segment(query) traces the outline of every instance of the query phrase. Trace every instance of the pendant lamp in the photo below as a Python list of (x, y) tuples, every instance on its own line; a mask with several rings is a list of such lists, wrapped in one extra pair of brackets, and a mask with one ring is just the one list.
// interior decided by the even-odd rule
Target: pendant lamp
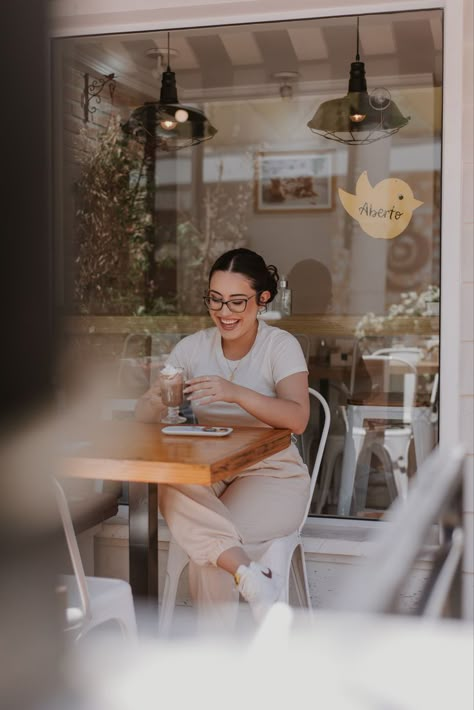
[(325, 138), (349, 145), (366, 145), (393, 135), (406, 125), (411, 118), (403, 116), (396, 105), (391, 99), (390, 93), (386, 88), (378, 87), (368, 94), (365, 73), (365, 63), (360, 61), (359, 48), (359, 17), (357, 17), (357, 36), (356, 59), (351, 64), (348, 92), (344, 97), (324, 102), (320, 105), (313, 117), (307, 124), (312, 132)]
[(144, 143), (152, 139), (156, 142), (156, 149), (166, 151), (174, 151), (201, 143), (212, 138), (218, 132), (208, 120), (203, 112), (196, 108), (179, 103), (177, 92), (175, 73), (170, 68), (170, 38), (168, 32), (168, 47), (167, 68), (162, 74), (162, 81), (159, 101), (146, 102), (134, 110), (127, 122), (123, 126), (124, 131), (132, 135), (139, 141)]

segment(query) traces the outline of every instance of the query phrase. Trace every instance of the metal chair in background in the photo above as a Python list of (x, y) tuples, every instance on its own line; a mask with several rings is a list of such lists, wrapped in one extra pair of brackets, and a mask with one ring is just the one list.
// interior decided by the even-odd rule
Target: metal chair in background
[(298, 341), (301, 346), (307, 365), (309, 362), (311, 343), (310, 339), (308, 335), (304, 333), (295, 333), (294, 336)]
[[(363, 357), (372, 379), (373, 387), (371, 394), (352, 396), (347, 402), (347, 414), (348, 430), (345, 438), (341, 482), (338, 505), (338, 514), (349, 515), (354, 502), (357, 511), (367, 489), (370, 459), (370, 447), (365, 445), (365, 438), (354, 436), (354, 432), (360, 429), (367, 430), (363, 423), (368, 420), (381, 428), (384, 449), (389, 453), (392, 464), (394, 481), (398, 495), (405, 500), (408, 489), (407, 466), (408, 456), (408, 447), (413, 434), (417, 465), (421, 464), (434, 446), (430, 416), (431, 411), (429, 402), (418, 402), (416, 397), (417, 387), (417, 374), (415, 365), (401, 357), (389, 355)], [(354, 484), (357, 472), (359, 493), (355, 498)], [(387, 426), (387, 421), (394, 422), (393, 426)]]
[(119, 394), (131, 393), (135, 395), (143, 393), (153, 381), (159, 369), (164, 366), (169, 355), (175, 345), (186, 335), (182, 333), (170, 332), (160, 332), (152, 334), (145, 331), (129, 333), (125, 338), (120, 356), (117, 377), (117, 387)]
[[(412, 433), (412, 416), (416, 421), (418, 450), (421, 446), (423, 428), (419, 412), (414, 410), (417, 376), (416, 368), (413, 363), (397, 355), (372, 355), (359, 358), (363, 366), (364, 382), (370, 381), (370, 392), (359, 391), (357, 377), (360, 367), (354, 350), (351, 377), (351, 390), (344, 389), (346, 403), (338, 407), (344, 426), (344, 433), (330, 434), (321, 476), (321, 483), (315, 503), (315, 513), (321, 514), (335, 480), (337, 463), (341, 461), (338, 513), (344, 515), (349, 514), (354, 494), (353, 488), (358, 466), (368, 474), (371, 457), (375, 455), (382, 464), (390, 502), (397, 496), (406, 499), (408, 491), (408, 454)], [(395, 374), (398, 381), (398, 389), (394, 389), (393, 378)], [(398, 403), (391, 402), (394, 394), (398, 398)], [(389, 427), (386, 423), (386, 419), (394, 421)], [(366, 420), (370, 420), (371, 426), (367, 427)]]

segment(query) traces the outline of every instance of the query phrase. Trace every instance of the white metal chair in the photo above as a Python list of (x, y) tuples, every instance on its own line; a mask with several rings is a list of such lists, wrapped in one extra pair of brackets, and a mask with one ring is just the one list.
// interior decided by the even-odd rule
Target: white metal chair
[[(320, 515), (329, 498), (329, 494), (334, 481), (335, 474), (338, 463), (342, 465), (345, 437), (349, 429), (346, 410), (344, 406), (340, 406), (340, 411), (345, 427), (345, 434), (332, 434), (328, 436), (321, 472), (319, 489), (312, 510), (316, 515)], [(352, 434), (356, 450), (359, 454), (362, 449), (366, 434), (365, 428), (359, 427), (354, 427)]]
[[(297, 530), (287, 536), (274, 539), (259, 561), (264, 565), (268, 566), (284, 578), (285, 583), (280, 600), (288, 604), (290, 575), (294, 584), (299, 604), (309, 608), (311, 604), (306, 570), (302, 537), (302, 530), (308, 514), (317, 479), (330, 425), (330, 411), (326, 400), (315, 390), (309, 388), (310, 397), (314, 399), (316, 403), (321, 405), (324, 415), (324, 419), (311, 476), (310, 490), (304, 515)], [(164, 589), (160, 612), (159, 627), (161, 635), (166, 635), (170, 627), (174, 610), (179, 580), (183, 571), (189, 562), (189, 557), (171, 536), (170, 543)]]
[(145, 331), (129, 333), (125, 339), (119, 361), (117, 377), (117, 384), (118, 392), (127, 393), (137, 396), (144, 393), (156, 378), (159, 370), (165, 365), (169, 355), (175, 346), (186, 334), (171, 332), (159, 332), (153, 335)]
[[(412, 432), (411, 424), (416, 387), (416, 368), (413, 362), (415, 351), (422, 353), (418, 348), (411, 348), (408, 359), (397, 354), (402, 350), (384, 349), (380, 354), (363, 357), (365, 368), (372, 376), (374, 389), (386, 392), (391, 390), (390, 379), (394, 371), (399, 371), (403, 380), (402, 390), (403, 398), (403, 406), (396, 408), (377, 406), (370, 406), (370, 419), (380, 419), (395, 418), (402, 421), (400, 425), (385, 428), (383, 436), (383, 447), (373, 444), (367, 446), (366, 429), (363, 425), (363, 418), (359, 417), (355, 425), (353, 419), (355, 408), (350, 403), (348, 407), (340, 407), (345, 426), (345, 435), (330, 435), (322, 469), (320, 490), (316, 504), (315, 513), (320, 514), (327, 501), (334, 475), (337, 461), (341, 459), (349, 436), (353, 449), (355, 465), (362, 453), (369, 457), (371, 452), (376, 453), (383, 462), (389, 457), (388, 465), (391, 471), (386, 471), (388, 491), (392, 501), (395, 494), (405, 500), (408, 493), (408, 453)], [(354, 355), (351, 383), (352, 390), (348, 393), (349, 401), (355, 386), (355, 364), (356, 359)], [(390, 475), (392, 475), (396, 490), (392, 492)], [(369, 407), (358, 406), (356, 410), (366, 410), (369, 415)], [(343, 515), (348, 513), (347, 504), (343, 511), (339, 510)], [(343, 492), (346, 498), (348, 491), (346, 485)], [(348, 478), (347, 463), (344, 480)]]
[(57, 480), (53, 478), (53, 485), (74, 575), (61, 575), (61, 581), (67, 590), (66, 631), (71, 632), (77, 641), (93, 629), (109, 622), (115, 622), (119, 627), (123, 635), (132, 640), (136, 638), (137, 632), (136, 620), (131, 587), (127, 582), (117, 579), (93, 577), (86, 577), (83, 566), (66, 495), (61, 485)]
[[(406, 498), (408, 488), (407, 469), (408, 448), (412, 434), (413, 436), (417, 465), (421, 464), (433, 447), (432, 427), (430, 420), (430, 405), (417, 406), (416, 397), (416, 387), (417, 375), (415, 365), (404, 358), (392, 355), (364, 356), (364, 361), (373, 379), (380, 389), (380, 402), (374, 401), (372, 395), (367, 399), (357, 397), (349, 400), (347, 408), (348, 430), (345, 440), (341, 482), (338, 505), (338, 514), (345, 515), (349, 514), (353, 492), (358, 457), (361, 452), (356, 445), (364, 445), (364, 439), (354, 437), (354, 433), (363, 427), (364, 420), (393, 420), (400, 423), (393, 428), (385, 428), (383, 443), (390, 456), (395, 474), (395, 482), (398, 494), (402, 498)], [(397, 407), (383, 401), (392, 390), (392, 375), (400, 377), (403, 383), (400, 392), (404, 399)], [(368, 464), (364, 466), (368, 471)]]
[(363, 357), (364, 363), (372, 376), (374, 370), (370, 367), (374, 364), (375, 372), (375, 381), (377, 377), (377, 370), (383, 365), (382, 376), (382, 382), (380, 382), (385, 393), (391, 391), (391, 380), (394, 372), (397, 368), (402, 370), (403, 386), (403, 405), (404, 409), (403, 420), (406, 424), (411, 422), (411, 411), (415, 399), (417, 379), (416, 362), (415, 358), (409, 354), (407, 356), (390, 352), (384, 353), (380, 350), (378, 354), (374, 354)]

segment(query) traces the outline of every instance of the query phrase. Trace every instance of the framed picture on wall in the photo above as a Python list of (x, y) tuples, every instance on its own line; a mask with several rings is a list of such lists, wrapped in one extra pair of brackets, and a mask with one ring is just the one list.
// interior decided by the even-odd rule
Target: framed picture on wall
[(332, 171), (332, 153), (320, 151), (300, 151), (298, 152), (258, 152), (255, 157), (255, 211), (260, 212), (314, 212), (334, 209), (334, 183)]

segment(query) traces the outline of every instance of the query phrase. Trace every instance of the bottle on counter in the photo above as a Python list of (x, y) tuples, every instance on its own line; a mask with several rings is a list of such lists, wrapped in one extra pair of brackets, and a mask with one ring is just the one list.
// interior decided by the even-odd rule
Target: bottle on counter
[(325, 365), (329, 365), (330, 361), (330, 349), (325, 340), (321, 339), (318, 351), (318, 360), (321, 364)]
[(285, 276), (283, 274), (278, 284), (278, 292), (273, 301), (273, 311), (279, 311), (282, 317), (286, 317), (291, 315), (292, 301), (292, 291), (288, 286), (288, 282)]

